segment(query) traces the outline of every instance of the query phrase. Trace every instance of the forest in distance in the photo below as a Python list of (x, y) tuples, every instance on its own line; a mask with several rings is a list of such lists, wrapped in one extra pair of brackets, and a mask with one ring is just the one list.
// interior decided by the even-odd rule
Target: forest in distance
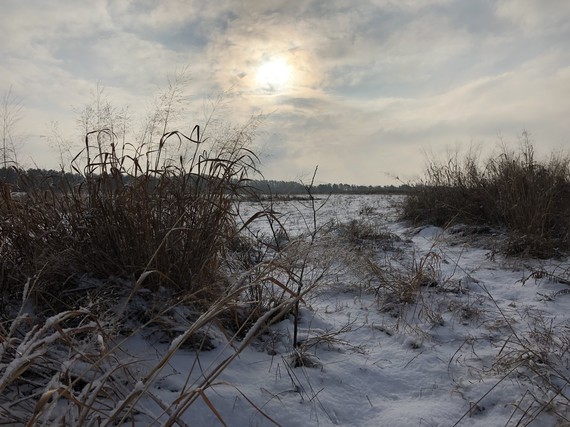
[[(403, 184), (398, 186), (390, 185), (380, 186), (337, 183), (325, 183), (310, 185), (301, 181), (289, 181), (253, 179), (247, 181), (247, 188), (258, 194), (269, 195), (293, 195), (306, 194), (309, 188), (312, 194), (408, 194), (411, 185)], [(2, 167), (0, 171), (0, 181), (11, 186), (11, 190), (25, 192), (32, 181), (35, 186), (40, 185), (43, 189), (54, 188), (64, 188), (63, 185), (74, 185), (79, 184), (86, 178), (80, 174), (60, 171), (35, 168), (24, 170), (11, 167)], [(131, 179), (125, 176), (125, 180)]]

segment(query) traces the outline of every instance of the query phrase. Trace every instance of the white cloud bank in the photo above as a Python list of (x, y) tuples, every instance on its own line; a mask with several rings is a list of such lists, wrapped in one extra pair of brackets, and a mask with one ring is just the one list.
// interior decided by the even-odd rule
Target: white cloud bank
[[(513, 141), (524, 128), (532, 132), (538, 153), (567, 147), (569, 140), (568, 124), (570, 76), (570, 3), (553, 0), (413, 1), (332, 1), (328, 0), (215, 2), (171, 0), (157, 2), (117, 0), (84, 2), (71, 1), (5, 0), (0, 20), (3, 35), (0, 39), (0, 89), (6, 90), (11, 86), (27, 107), (19, 131), (27, 136), (24, 157), (48, 168), (57, 166), (55, 153), (51, 153), (41, 137), (50, 121), (57, 120), (71, 135), (75, 130), (75, 110), (88, 102), (98, 81), (116, 105), (128, 105), (133, 115), (142, 113), (168, 74), (187, 66), (191, 77), (189, 92), (193, 95), (186, 122), (201, 121), (198, 113), (201, 98), (231, 89), (223, 116), (241, 123), (255, 112), (271, 113), (265, 121), (259, 143), (266, 178), (293, 179), (309, 174), (318, 163), (320, 181), (366, 184), (394, 183), (390, 176), (411, 177), (421, 174), (425, 148), (440, 153), (445, 147), (478, 143), (490, 148), (498, 142), (498, 132)], [(272, 57), (282, 57), (292, 66), (292, 80), (286, 91), (261, 90), (254, 81), (258, 66)]]

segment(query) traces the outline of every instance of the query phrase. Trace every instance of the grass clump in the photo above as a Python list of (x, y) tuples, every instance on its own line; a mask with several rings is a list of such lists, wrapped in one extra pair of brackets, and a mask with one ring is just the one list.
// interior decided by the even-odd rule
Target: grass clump
[(433, 161), (428, 164), (425, 179), (414, 186), (403, 204), (402, 217), (416, 224), (428, 224), (447, 226), (454, 224), (483, 225), (505, 229), (509, 236), (504, 250), (507, 254), (546, 257), (554, 256), (570, 249), (570, 158), (560, 154), (552, 154), (548, 160), (538, 161), (527, 133), (523, 133), (520, 151), (512, 151), (504, 148), (500, 154), (481, 162), (477, 155), (469, 154), (463, 158), (454, 155), (445, 163)]
[[(0, 235), (2, 259), (0, 263), (1, 296), (6, 300), (21, 293), (24, 284), (32, 277), (34, 286), (30, 292), (56, 312), (69, 305), (59, 297), (66, 291), (81, 286), (86, 276), (102, 279), (117, 277), (137, 282), (143, 276), (145, 286), (160, 286), (192, 296), (193, 301), (208, 303), (223, 294), (224, 282), (220, 267), (224, 253), (237, 232), (233, 211), (234, 197), (243, 186), (248, 174), (256, 170), (256, 156), (246, 148), (243, 140), (252, 136), (245, 129), (230, 135), (223, 143), (205, 145), (197, 125), (190, 136), (177, 132), (165, 132), (155, 144), (142, 144), (135, 149), (118, 141), (114, 133), (106, 128), (86, 134), (84, 151), (74, 159), (73, 168), (81, 178), (78, 183), (58, 179), (58, 185), (47, 186), (41, 181), (53, 178), (31, 178), (23, 171), (19, 171), (20, 185), (27, 192), (25, 197), (15, 198), (6, 183), (0, 193)], [(167, 156), (167, 146), (170, 152), (186, 152), (187, 155)]]

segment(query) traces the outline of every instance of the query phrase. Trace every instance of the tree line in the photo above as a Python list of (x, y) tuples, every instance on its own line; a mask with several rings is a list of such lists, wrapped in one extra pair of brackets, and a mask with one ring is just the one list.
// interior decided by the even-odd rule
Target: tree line
[[(339, 183), (328, 183), (324, 184), (316, 184), (311, 186), (310, 190), (312, 194), (403, 194), (407, 193), (410, 187), (407, 185), (396, 186), (392, 185), (385, 186), (359, 185)], [(307, 193), (307, 188), (303, 183), (294, 181), (262, 180), (253, 180), (249, 182), (250, 187), (262, 194), (273, 194), (280, 195), (303, 194)]]
[[(85, 177), (74, 173), (34, 168), (23, 171), (12, 167), (2, 167), (0, 171), (0, 182), (10, 185), (12, 191), (26, 191), (31, 182), (42, 189), (57, 188), (61, 189), (71, 185), (77, 185), (84, 181)], [(398, 186), (390, 185), (385, 186), (359, 185), (340, 183), (314, 184), (310, 189), (312, 194), (406, 194), (410, 188), (407, 184)], [(303, 183), (294, 181), (266, 180), (249, 180), (247, 184), (247, 189), (252, 190), (259, 194), (290, 195), (307, 194), (307, 188)]]

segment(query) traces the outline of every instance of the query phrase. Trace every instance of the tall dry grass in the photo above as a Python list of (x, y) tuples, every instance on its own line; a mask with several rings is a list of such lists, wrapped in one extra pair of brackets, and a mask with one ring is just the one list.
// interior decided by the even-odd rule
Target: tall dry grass
[(403, 204), (402, 217), (417, 224), (432, 224), (442, 226), (459, 223), (485, 225), (504, 229), (510, 234), (505, 251), (510, 254), (546, 257), (555, 255), (570, 248), (570, 156), (553, 153), (548, 160), (536, 160), (534, 148), (525, 132), (519, 152), (504, 148), (500, 154), (482, 161), (475, 155), (469, 154), (463, 158), (452, 156), (446, 163), (434, 161), (429, 163), (424, 180), (414, 186)]
[[(144, 272), (147, 278), (145, 285), (159, 285), (192, 295), (195, 301), (212, 301), (223, 291), (224, 281), (219, 268), (224, 253), (237, 232), (232, 208), (237, 194), (242, 192), (249, 173), (255, 173), (257, 157), (248, 149), (244, 140), (252, 136), (247, 126), (230, 135), (226, 143), (207, 146), (200, 135), (200, 129), (197, 125), (190, 136), (177, 131), (164, 133), (156, 144), (139, 146), (133, 149), (107, 129), (89, 132), (85, 138), (83, 151), (74, 159), (73, 169), (83, 177), (79, 184), (64, 180), (58, 180), (59, 185), (46, 186), (40, 179), (32, 179), (23, 171), (19, 171), (20, 186), (26, 189), (25, 197), (15, 197), (4, 182), (0, 196), (0, 237), (2, 257), (0, 263), (1, 296), (6, 300), (21, 293), (24, 285), (32, 277), (35, 284), (32, 293), (37, 300), (49, 306), (56, 312), (67, 305), (60, 297), (63, 291), (80, 286), (83, 276), (105, 279), (115, 277), (137, 280)], [(172, 153), (187, 152), (187, 156), (170, 157), (166, 155), (168, 147)]]

